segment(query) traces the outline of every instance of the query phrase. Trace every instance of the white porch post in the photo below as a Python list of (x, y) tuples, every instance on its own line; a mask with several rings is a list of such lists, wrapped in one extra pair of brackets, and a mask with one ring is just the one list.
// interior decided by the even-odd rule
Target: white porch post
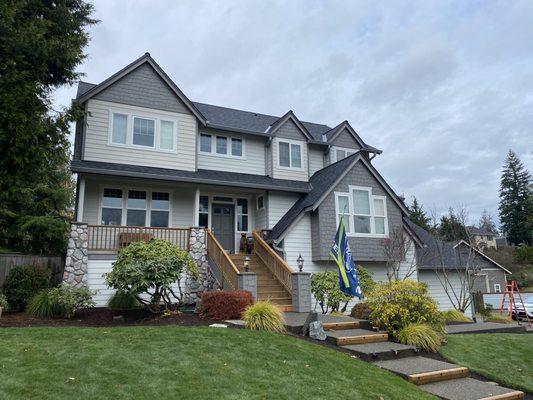
[(197, 186), (195, 193), (194, 208), (193, 210), (194, 214), (193, 219), (195, 228), (199, 226), (199, 217), (200, 197), (200, 190)]
[(85, 180), (84, 178), (80, 176), (78, 196), (77, 213), (76, 217), (76, 221), (81, 222), (82, 222), (83, 218), (84, 203), (85, 191)]

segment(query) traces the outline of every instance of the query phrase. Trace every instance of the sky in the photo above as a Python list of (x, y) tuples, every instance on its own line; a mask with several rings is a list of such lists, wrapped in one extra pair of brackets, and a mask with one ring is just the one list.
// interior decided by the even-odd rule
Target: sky
[[(299, 119), (334, 126), (347, 119), (365, 142), (384, 151), (373, 163), (396, 192), (405, 196), (408, 204), (415, 195), (427, 211), (440, 215), (450, 207), (467, 209), (471, 222), (476, 222), (484, 209), (497, 218), (499, 180), (503, 163), (509, 149), (513, 149), (533, 173), (533, 1), (436, 1), (297, 1), (231, 1), (113, 1), (94, 1), (95, 15), (101, 22), (90, 28), (91, 41), (85, 50), (88, 58), (78, 68), (86, 82), (98, 83), (148, 51), (190, 100), (280, 116), (292, 109)], [(55, 106), (68, 105), (75, 96), (76, 87), (61, 87), (55, 93)]]

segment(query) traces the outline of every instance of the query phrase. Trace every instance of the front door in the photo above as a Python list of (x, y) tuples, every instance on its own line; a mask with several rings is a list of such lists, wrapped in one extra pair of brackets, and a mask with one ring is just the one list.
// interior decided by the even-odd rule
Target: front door
[(234, 205), (226, 204), (212, 204), (212, 229), (215, 236), (224, 249), (234, 253), (235, 234), (234, 223)]

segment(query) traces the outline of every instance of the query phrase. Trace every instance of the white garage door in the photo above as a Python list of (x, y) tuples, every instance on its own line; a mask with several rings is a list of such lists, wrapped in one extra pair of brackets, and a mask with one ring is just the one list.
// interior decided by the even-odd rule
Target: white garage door
[[(418, 271), (418, 280), (427, 284), (428, 286), (430, 296), (439, 304), (439, 308), (443, 311), (454, 309), (453, 305), (434, 271)], [(450, 271), (448, 274), (450, 284), (454, 286), (457, 295), (459, 295), (461, 286), (459, 276), (456, 272)], [(470, 317), (472, 316), (472, 309), (470, 306), (465, 314)]]

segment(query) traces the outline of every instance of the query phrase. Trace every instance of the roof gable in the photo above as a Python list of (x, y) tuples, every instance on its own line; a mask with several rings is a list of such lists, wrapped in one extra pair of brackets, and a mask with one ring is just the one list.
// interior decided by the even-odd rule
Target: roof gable
[(269, 133), (270, 135), (283, 137), (288, 138), (296, 139), (297, 140), (302, 138), (298, 136), (304, 136), (302, 137), (308, 140), (314, 140), (313, 137), (302, 123), (294, 114), (291, 110), (268, 127), (266, 133)]
[(323, 134), (322, 140), (331, 144), (333, 144), (338, 136), (343, 132), (347, 131), (354, 139), (357, 142), (361, 149), (378, 153), (381, 153), (381, 150), (376, 149), (371, 146), (369, 146), (363, 141), (352, 127), (347, 120), (345, 120), (335, 127), (328, 131)]
[[(116, 102), (116, 96), (120, 96), (125, 94), (117, 93), (117, 88), (120, 93), (120, 85), (136, 77), (129, 74), (136, 74), (140, 81), (145, 80), (144, 84), (151, 85), (157, 85), (154, 80), (150, 80), (150, 75), (154, 74), (160, 79), (159, 84), (163, 85), (167, 88), (177, 97), (175, 105), (179, 104), (190, 111), (193, 114), (205, 125), (206, 119), (202, 114), (152, 58), (149, 53), (145, 54), (121, 70), (111, 76), (99, 84), (92, 87), (79, 96), (77, 100), (80, 102), (84, 102), (98, 95), (100, 99), (106, 99), (105, 91), (109, 88), (111, 92), (107, 92), (107, 96), (111, 95), (111, 99)], [(115, 89), (111, 88), (116, 84)]]

